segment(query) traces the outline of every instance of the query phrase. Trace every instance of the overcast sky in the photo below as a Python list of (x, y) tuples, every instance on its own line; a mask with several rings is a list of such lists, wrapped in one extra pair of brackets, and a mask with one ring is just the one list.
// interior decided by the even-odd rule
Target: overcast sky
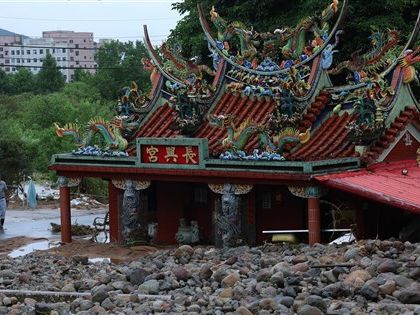
[(32, 37), (42, 37), (42, 31), (67, 30), (93, 32), (96, 42), (101, 38), (118, 39), (122, 41), (143, 40), (143, 24), (147, 24), (149, 33), (153, 43), (158, 44), (165, 39), (181, 17), (177, 11), (171, 10), (171, 4), (181, 0), (62, 0), (42, 0), (38, 1), (32, 0), (14, 0), (10, 1), (0, 0), (0, 28)]

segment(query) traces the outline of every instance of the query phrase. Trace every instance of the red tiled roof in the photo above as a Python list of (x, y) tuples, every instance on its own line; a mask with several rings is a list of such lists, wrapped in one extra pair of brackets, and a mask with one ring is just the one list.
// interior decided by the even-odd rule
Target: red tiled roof
[(297, 149), (290, 153), (286, 154), (286, 158), (293, 160), (305, 160), (303, 161), (314, 160), (331, 159), (344, 157), (359, 156), (354, 150), (354, 145), (347, 138), (348, 130), (346, 127), (349, 123), (357, 119), (358, 115), (356, 114), (350, 114), (345, 112), (340, 116), (335, 114), (327, 119), (311, 136), (311, 139), (306, 144), (300, 145)]
[(169, 126), (173, 123), (176, 116), (176, 112), (167, 103), (160, 107), (159, 107), (143, 126), (140, 129), (134, 136), (134, 138), (141, 137), (173, 137), (179, 134), (179, 131), (170, 129)]
[(306, 130), (312, 126), (312, 125), (316, 120), (321, 111), (325, 108), (330, 99), (330, 94), (327, 92), (322, 90), (312, 103), (310, 105), (307, 110), (305, 114), (303, 114), (303, 119), (300, 123), (298, 129), (302, 132), (306, 131)]
[[(175, 121), (176, 113), (166, 102), (163, 106), (159, 107), (142, 127), (132, 136), (132, 141), (139, 137), (165, 137), (167, 138), (174, 137), (179, 134), (179, 130), (174, 130), (168, 127)], [(129, 145), (127, 152), (130, 155), (135, 155), (135, 149), (136, 149), (135, 145)]]
[[(409, 210), (415, 213), (420, 213), (420, 168), (415, 160), (384, 163), (377, 164), (365, 169), (354, 172), (349, 172), (319, 176), (314, 178), (327, 186), (341, 190), (347, 191), (367, 198)], [(406, 175), (402, 174), (406, 171)]]
[(367, 164), (374, 163), (383, 152), (387, 148), (393, 143), (400, 132), (403, 131), (410, 122), (415, 122), (418, 118), (419, 115), (415, 108), (416, 107), (405, 107), (405, 108), (389, 127), (380, 138), (380, 139), (371, 146), (370, 150), (365, 153), (362, 158), (362, 161)]
[[(240, 94), (234, 95), (230, 93), (226, 93), (220, 100), (214, 109), (212, 115), (225, 115), (230, 114), (236, 117), (234, 121), (235, 128), (239, 127), (243, 121), (244, 121), (249, 117), (253, 123), (262, 124), (266, 123), (270, 115), (275, 110), (275, 101), (270, 98), (260, 98), (241, 96)], [(200, 128), (194, 137), (201, 138), (205, 138), (209, 139), (209, 152), (213, 155), (217, 155), (223, 152), (223, 149), (221, 143), (223, 139), (227, 137), (227, 130), (223, 128), (217, 128), (210, 125), (207, 120)], [(258, 138), (252, 137), (245, 148), (246, 151), (252, 151), (258, 144)]]
[[(212, 111), (211, 115), (225, 115), (230, 114), (235, 117), (234, 126), (239, 127), (242, 122), (249, 118), (255, 123), (260, 124), (266, 123), (270, 114), (275, 110), (275, 104), (274, 99), (250, 97), (243, 96), (240, 94), (225, 93), (220, 99)], [(173, 130), (169, 128), (174, 121), (177, 115), (175, 111), (167, 104), (165, 104), (157, 109), (154, 113), (133, 137), (133, 139), (140, 137), (174, 137), (180, 134), (179, 130)], [(218, 128), (210, 125), (206, 120), (199, 128), (194, 137), (197, 138), (207, 138), (209, 141), (209, 152), (214, 155), (222, 153), (223, 149), (221, 143), (223, 139), (227, 136), (227, 130), (224, 128)], [(246, 150), (251, 150), (257, 146), (258, 142), (256, 136), (247, 145)]]

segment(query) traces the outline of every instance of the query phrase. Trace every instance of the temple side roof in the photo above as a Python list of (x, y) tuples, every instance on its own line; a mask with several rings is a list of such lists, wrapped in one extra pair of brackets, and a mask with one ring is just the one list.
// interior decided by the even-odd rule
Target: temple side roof
[(395, 119), (393, 123), (386, 129), (382, 135), (370, 148), (362, 157), (365, 163), (370, 164), (376, 162), (382, 153), (394, 143), (397, 141), (398, 137), (407, 127), (411, 123), (416, 129), (420, 134), (420, 115), (414, 106), (406, 106)]

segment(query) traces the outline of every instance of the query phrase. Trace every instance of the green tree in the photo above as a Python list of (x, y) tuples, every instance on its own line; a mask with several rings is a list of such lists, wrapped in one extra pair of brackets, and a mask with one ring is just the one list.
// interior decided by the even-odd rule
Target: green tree
[(33, 168), (33, 162), (34, 152), (31, 147), (27, 145), (20, 139), (15, 136), (10, 134), (6, 134), (2, 133), (0, 140), (0, 170), (2, 173), (5, 180), (10, 184), (19, 182), (23, 175), (27, 175), (32, 174)]
[(37, 75), (36, 80), (36, 86), (37, 92), (42, 93), (48, 93), (58, 91), (64, 87), (65, 81), (64, 76), (57, 67), (56, 60), (50, 55), (52, 54), (47, 54), (42, 64), (42, 68)]
[(99, 48), (96, 57), (98, 65), (96, 74), (93, 79), (93, 83), (100, 92), (101, 96), (108, 100), (115, 100), (121, 88), (130, 85), (131, 81), (135, 81), (142, 91), (149, 89), (150, 85), (149, 78), (149, 74), (144, 70), (140, 59), (147, 56), (145, 46), (140, 41), (124, 43), (117, 41), (112, 41)]
[(21, 93), (34, 91), (34, 88), (35, 78), (32, 72), (29, 70), (25, 68), (20, 68), (16, 74), (14, 74), (10, 75), (10, 93), (13, 94), (19, 94)]
[(0, 70), (0, 92), (1, 94), (5, 94), (10, 92), (10, 78), (6, 73), (6, 72), (1, 69)]
[(81, 82), (91, 83), (94, 76), (95, 75), (91, 73), (80, 68), (77, 68), (74, 73), (74, 82), (83, 81)]

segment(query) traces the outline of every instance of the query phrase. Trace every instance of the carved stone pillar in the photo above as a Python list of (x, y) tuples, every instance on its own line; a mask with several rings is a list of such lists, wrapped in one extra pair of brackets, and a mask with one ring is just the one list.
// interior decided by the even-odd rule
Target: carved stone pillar
[(61, 241), (65, 243), (69, 243), (72, 241), (71, 228), (71, 217), (70, 194), (70, 187), (74, 187), (79, 185), (81, 178), (69, 178), (61, 176), (58, 179), (58, 183), (60, 187), (60, 213), (61, 235)]
[(230, 247), (236, 244), (241, 235), (241, 212), (239, 208), (239, 195), (248, 193), (252, 189), (253, 185), (246, 185), (230, 184), (209, 184), (210, 189), (217, 194), (221, 194), (221, 204), (218, 210), (216, 208), (216, 246)]
[(124, 190), (122, 207), (122, 211), (120, 211), (120, 231), (121, 239), (122, 243), (126, 243), (134, 241), (139, 240), (141, 235), (141, 227), (139, 215), (139, 200), (137, 195), (137, 191), (146, 189), (150, 186), (151, 182), (149, 181), (120, 180), (113, 180), (112, 182), (114, 186)]
[(321, 222), (320, 209), (320, 203), (319, 198), (327, 193), (328, 190), (326, 188), (318, 186), (289, 186), (289, 191), (294, 195), (299, 197), (308, 199), (308, 240), (310, 245), (321, 242), (321, 227), (320, 220)]

